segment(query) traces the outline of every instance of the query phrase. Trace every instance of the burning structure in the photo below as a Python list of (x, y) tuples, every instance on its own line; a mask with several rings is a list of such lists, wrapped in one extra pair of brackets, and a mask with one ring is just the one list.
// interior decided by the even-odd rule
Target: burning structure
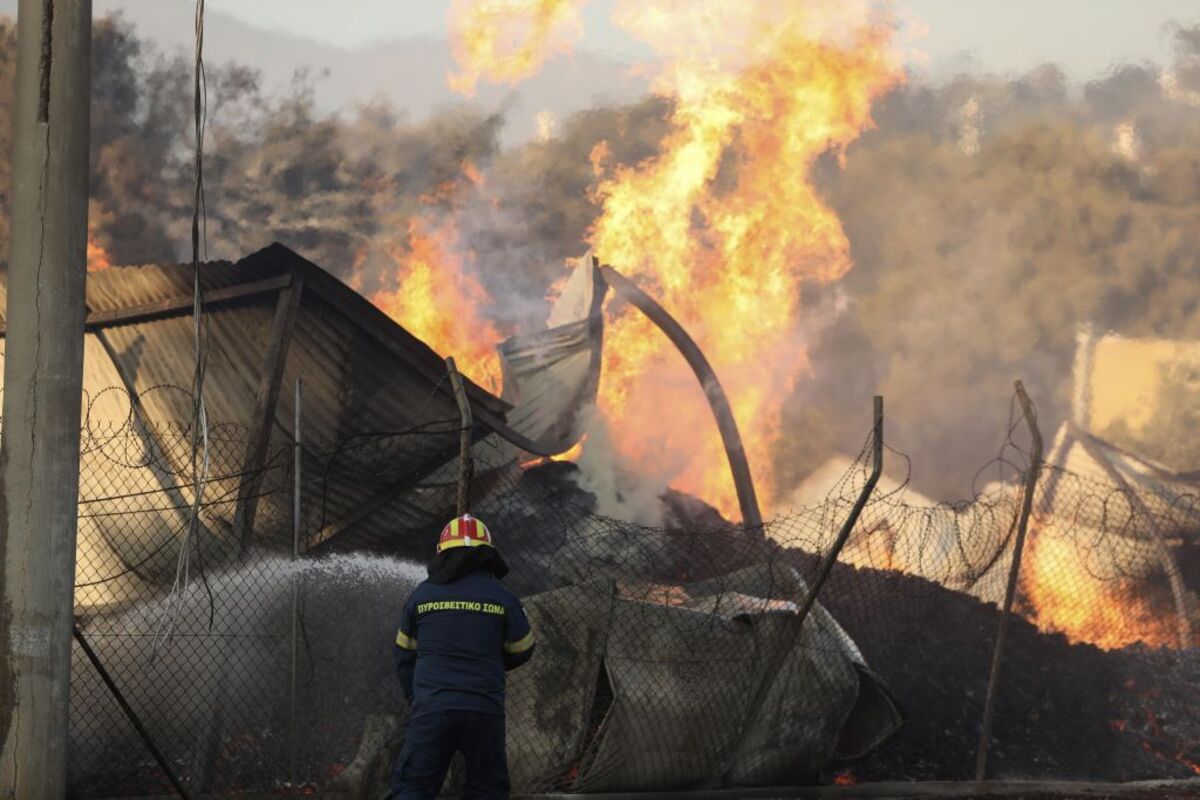
[[(361, 297), (285, 248), (276, 245), (236, 263), (202, 269), (212, 351), (209, 461), (198, 537), (184, 549), (191, 500), (188, 392), (171, 386), (186, 380), (189, 317), (188, 271), (171, 267), (110, 268), (91, 276), (77, 602), (81, 631), (190, 785), (215, 789), (259, 786), (285, 776), (366, 793), (402, 727), (402, 713), (380, 716), (380, 698), (392, 681), (384, 655), (398, 607), (454, 498), (458, 424), (440, 358)], [(966, 777), (996, 617), (994, 598), (929, 559), (956, 543), (975, 547), (977, 533), (1000, 537), (990, 562), (1004, 562), (1018, 491), (1002, 483), (973, 508), (939, 509), (905, 503), (900, 485), (884, 486), (867, 507), (813, 615), (798, 629), (795, 612), (818, 558), (845, 519), (866, 475), (861, 462), (847, 463), (838, 481), (797, 510), (756, 527), (729, 523), (714, 509), (680, 492), (665, 495), (662, 526), (648, 527), (605, 517), (576, 465), (548, 457), (577, 443), (586, 422), (577, 413), (596, 390), (603, 334), (595, 269), (585, 264), (564, 292), (550, 328), (502, 346), (508, 403), (476, 387), (468, 388), (475, 413), (476, 510), (504, 535), (513, 587), (524, 597), (545, 644), (536, 666), (513, 682), (510, 702), (513, 774), (525, 789), (591, 791), (811, 781), (852, 760), (861, 779)], [(1095, 649), (1020, 623), (995, 731), (999, 774), (1122, 779), (1192, 775), (1198, 722), (1192, 713), (1196, 650)], [(153, 787), (158, 773), (81, 655), (75, 667), (73, 737), (77, 778), (98, 793)], [(1042, 481), (1035, 525), (1065, 514), (1081, 477), (1060, 466)], [(295, 397), (287, 388), (304, 377), (301, 459), (295, 461)], [(1081, 755), (1061, 725), (1087, 733), (1095, 747)], [(192, 551), (191, 581), (176, 587), (180, 552)], [(296, 466), (302, 473), (298, 519), (291, 514)], [(1053, 477), (1060, 482), (1054, 507), (1044, 500)], [(302, 559), (291, 560), (294, 520)], [(1058, 707), (1072, 707), (1072, 722), (1062, 724)], [(1100, 524), (1093, 536), (1124, 536)], [(913, 711), (901, 734), (902, 706)]]
[[(190, 395), (179, 387), (190, 370), (188, 269), (179, 267), (108, 268), (90, 276), (76, 609), (82, 634), (157, 732), (158, 745), (188, 762), (189, 779), (209, 788), (247, 777), (281, 741), (265, 732), (295, 726), (303, 713), (269, 678), (280, 652), (247, 632), (288, 628), (287, 592), (302, 581), (305, 613), (291, 607), (291, 624), (303, 624), (305, 647), (338, 673), (311, 677), (305, 696), (318, 705), (341, 696), (340, 708), (319, 710), (321, 737), (291, 742), (321, 764), (342, 760), (390, 679), (376, 648), (389, 641), (388, 597), (397, 608), (413, 574), (364, 560), (358, 585), (321, 578), (346, 567), (325, 567), (316, 556), (370, 552), (423, 561), (432, 533), (451, 510), (458, 430), (440, 359), (360, 296), (278, 244), (234, 264), (210, 264), (201, 271), (210, 369), (201, 496), (195, 498), (190, 432), (174, 425), (189, 418)], [(504, 347), (507, 403), (472, 386), (480, 505), (506, 537), (513, 576), (543, 637), (542, 657), (527, 677), (515, 680), (510, 697), (513, 773), (525, 788), (615, 789), (731, 781), (765, 783), (817, 778), (832, 759), (863, 756), (891, 736), (901, 721), (900, 710), (845, 631), (819, 605), (802, 630), (794, 625), (805, 581), (766, 550), (760, 528), (727, 537), (728, 558), (713, 563), (708, 546), (677, 551), (680, 536), (695, 534), (697, 508), (678, 503), (678, 522), (659, 532), (612, 528), (574, 539), (595, 523), (584, 492), (555, 507), (520, 485), (572, 487), (554, 463), (529, 465), (573, 445), (581, 433), (572, 418), (596, 391), (601, 333), (594, 268), (584, 268), (567, 288), (547, 332), (513, 340)], [(116, 753), (137, 753), (111, 701), (94, 691), (81, 655), (73, 719), (79, 777), (98, 787), (118, 771)], [(354, 688), (343, 687), (346, 659), (370, 663)], [(310, 476), (297, 498), (287, 488), (294, 469)], [(306, 565), (281, 558), (291, 533)], [(287, 386), (304, 377), (303, 416)], [(200, 526), (188, 536), (192, 505), (200, 507)], [(289, 459), (302, 418), (304, 446)], [(795, 693), (792, 683), (822, 689)]]
[[(169, 268), (113, 269), (101, 236), (90, 237), (88, 380), (79, 584), (81, 628), (188, 781), (203, 789), (259, 787), (283, 777), (362, 789), (383, 748), (363, 734), (389, 679), (373, 644), (390, 640), (386, 608), (418, 577), (430, 529), (448, 509), (458, 431), (436, 349), (459, 356), (471, 376), (480, 512), (510, 536), (514, 579), (553, 646), (536, 670), (513, 684), (514, 767), (524, 788), (590, 790), (812, 780), (847, 758), (860, 778), (965, 778), (1006, 566), (1011, 563), (1019, 481), (997, 481), (966, 507), (922, 503), (894, 486), (870, 504), (813, 617), (797, 620), (797, 603), (866, 476), (859, 461), (846, 461), (789, 514), (766, 467), (759, 482), (771, 515), (762, 526), (742, 480), (727, 480), (720, 436), (697, 430), (708, 411), (681, 363), (627, 299), (603, 309), (592, 263), (576, 269), (544, 332), (507, 341), (480, 310), (485, 287), (448, 257), (471, 255), (453, 239), (472, 219), (438, 187), (404, 218), (405, 247), (384, 249), (385, 280), (363, 277), (376, 252), (355, 254), (352, 282), (409, 331), (391, 324), (364, 299), (280, 247), (203, 270), (212, 393), (201, 480), (196, 483), (191, 410), (190, 298), (185, 273)], [(783, 401), (808, 365), (798, 302), (806, 287), (835, 280), (850, 268), (849, 240), (811, 178), (870, 126), (871, 101), (902, 79), (889, 53), (890, 27), (874, 17), (822, 7), (711, 1), (686, 25), (622, 1), (619, 23), (651, 43), (662, 62), (655, 83), (668, 129), (655, 156), (619, 165), (605, 139), (590, 149), (597, 213), (586, 240), (662, 298), (716, 362), (754, 463), (763, 465), (779, 433)], [(1190, 518), (1167, 530), (1144, 499), (1164, 486), (1186, 503), (1187, 476), (1134, 481), (1153, 469), (1070, 429), (1059, 438), (1038, 501), (1018, 620), (995, 735), (994, 774), (1116, 778), (1189, 775), (1197, 771), (1196, 660), (1188, 619)], [(144, 786), (153, 780), (115, 709), (81, 661), (73, 735), (81, 784), (90, 772)], [(487, 27), (466, 28), (464, 89), (483, 76), (526, 76), (578, 16), (578, 2), (549, 2), (532, 46), (511, 64), (497, 63)], [(1083, 628), (1074, 609), (1113, 599), (1080, 593), (1079, 572), (1114, 587), (1119, 604), (1165, 573), (1174, 609), (1127, 614)], [(1116, 486), (1076, 475), (1080, 452), (1122, 475)], [(984, 149), (977, 103), (961, 151), (973, 159)], [(301, 375), (308, 382), (303, 425), (290, 389)], [(478, 186), (486, 179), (463, 158), (461, 181)], [(897, 737), (898, 703), (918, 711)], [(633, 484), (602, 473), (613, 465), (632, 468)], [(450, 326), (429, 311), (452, 304), (458, 311)], [(639, 488), (653, 514), (628, 501)], [(579, 466), (554, 461), (570, 446)]]

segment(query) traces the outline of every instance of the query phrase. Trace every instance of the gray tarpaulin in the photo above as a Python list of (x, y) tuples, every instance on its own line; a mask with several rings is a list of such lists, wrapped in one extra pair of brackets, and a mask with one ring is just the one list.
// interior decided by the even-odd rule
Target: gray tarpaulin
[(606, 288), (590, 252), (578, 261), (552, 311), (545, 330), (512, 337), (500, 346), (503, 375), (503, 399), (515, 406), (505, 417), (511, 427), (541, 445), (545, 452), (564, 452), (575, 444), (579, 437), (577, 413), (594, 400), (599, 382), (603, 330), (602, 307)]
[(591, 792), (666, 789), (717, 784), (726, 776), (738, 785), (769, 784), (816, 777), (831, 760), (863, 754), (893, 735), (903, 720), (888, 691), (866, 666), (850, 638), (821, 606), (815, 607), (798, 638), (796, 610), (805, 589), (802, 579), (789, 567), (777, 564), (751, 568), (719, 579), (664, 592), (662, 586), (647, 587), (641, 598), (636, 587), (604, 582), (556, 590), (525, 598), (525, 604), (540, 641), (537, 659), (510, 677), (508, 696), (510, 762), (515, 786), (569, 786), (571, 790)]

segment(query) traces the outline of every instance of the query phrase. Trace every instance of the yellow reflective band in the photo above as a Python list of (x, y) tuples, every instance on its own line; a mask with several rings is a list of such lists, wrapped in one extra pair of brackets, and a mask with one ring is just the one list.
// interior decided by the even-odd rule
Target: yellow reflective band
[(448, 549), (459, 547), (491, 546), (487, 542), (468, 538), (454, 538), (439, 543), (436, 551), (441, 552)]
[(397, 646), (407, 650), (413, 650), (417, 649), (417, 643), (416, 639), (405, 634), (402, 630), (398, 630), (395, 642)]
[(526, 636), (515, 642), (505, 644), (504, 648), (507, 653), (514, 654), (520, 654), (530, 649), (534, 644), (534, 636), (531, 630)]

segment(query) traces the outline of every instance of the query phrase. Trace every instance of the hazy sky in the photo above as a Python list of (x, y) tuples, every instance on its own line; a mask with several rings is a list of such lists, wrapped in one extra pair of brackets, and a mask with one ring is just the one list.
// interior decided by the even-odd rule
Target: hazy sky
[[(934, 69), (970, 64), (989, 71), (1018, 72), (1045, 61), (1058, 62), (1077, 78), (1091, 78), (1119, 61), (1164, 60), (1169, 54), (1163, 26), (1170, 22), (1200, 24), (1200, 3), (1195, 0), (897, 0), (896, 7), (903, 19), (921, 22), (908, 30), (928, 30), (911, 41), (915, 48), (927, 54)], [(255, 25), (278, 28), (316, 40), (345, 47), (411, 35), (445, 36), (446, 0), (207, 0), (209, 6)], [(636, 58), (643, 48), (608, 21), (613, 0), (592, 0), (586, 8), (585, 47), (625, 59)]]

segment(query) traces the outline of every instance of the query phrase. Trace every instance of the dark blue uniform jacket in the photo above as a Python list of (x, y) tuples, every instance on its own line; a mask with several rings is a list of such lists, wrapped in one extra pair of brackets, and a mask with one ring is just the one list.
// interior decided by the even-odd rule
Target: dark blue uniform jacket
[(396, 641), (397, 671), (413, 717), (435, 712), (457, 710), (500, 715), (504, 714), (505, 672), (523, 664), (533, 655), (534, 639), (526, 614), (517, 597), (487, 572), (479, 569), (451, 582), (438, 584), (425, 581), (416, 588), (405, 605)]

